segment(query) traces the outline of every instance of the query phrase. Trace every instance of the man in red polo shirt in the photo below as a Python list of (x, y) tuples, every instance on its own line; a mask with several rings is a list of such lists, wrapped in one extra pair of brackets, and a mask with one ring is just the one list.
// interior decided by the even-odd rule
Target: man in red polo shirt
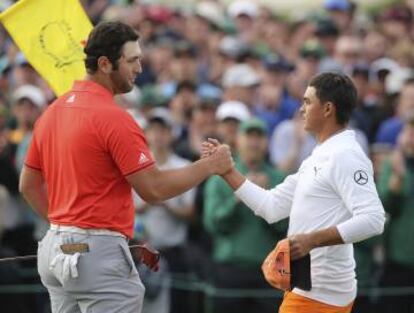
[(133, 262), (126, 239), (131, 238), (133, 230), (134, 212), (131, 194), (131, 185), (146, 202), (157, 202), (173, 197), (190, 189), (212, 174), (224, 174), (233, 166), (228, 146), (222, 146), (216, 154), (180, 169), (161, 171), (155, 166), (142, 131), (129, 114), (115, 104), (113, 95), (130, 91), (134, 85), (136, 75), (140, 73), (142, 53), (138, 41), (138, 36), (131, 27), (119, 22), (105, 22), (96, 26), (89, 36), (85, 49), (87, 77), (84, 81), (76, 81), (71, 91), (60, 97), (49, 107), (36, 124), (32, 140), (21, 176), (20, 189), (25, 198), (36, 211), (51, 223), (51, 228), (39, 244), (38, 255), (38, 269), (43, 283), (49, 291), (53, 313), (70, 312), (141, 312), (144, 289)]

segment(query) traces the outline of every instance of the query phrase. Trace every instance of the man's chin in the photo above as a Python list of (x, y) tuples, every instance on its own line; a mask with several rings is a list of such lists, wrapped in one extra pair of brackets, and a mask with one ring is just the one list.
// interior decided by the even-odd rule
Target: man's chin
[(132, 91), (132, 90), (134, 86), (129, 84), (127, 85), (126, 83), (123, 87), (122, 85), (120, 89), (119, 87), (119, 92), (118, 90), (117, 94), (124, 94), (129, 92)]
[(315, 136), (315, 128), (310, 127), (310, 126), (305, 124), (303, 127), (304, 127), (304, 129), (306, 132), (307, 133), (313, 136)]

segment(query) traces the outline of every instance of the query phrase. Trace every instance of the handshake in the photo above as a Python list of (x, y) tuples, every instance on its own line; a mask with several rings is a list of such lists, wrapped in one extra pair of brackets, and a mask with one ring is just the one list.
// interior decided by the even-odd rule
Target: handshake
[(209, 169), (211, 174), (220, 175), (225, 175), (231, 172), (234, 168), (234, 161), (231, 154), (231, 150), (229, 146), (221, 143), (215, 139), (209, 138), (208, 140), (202, 143), (201, 159), (208, 161), (207, 165)]

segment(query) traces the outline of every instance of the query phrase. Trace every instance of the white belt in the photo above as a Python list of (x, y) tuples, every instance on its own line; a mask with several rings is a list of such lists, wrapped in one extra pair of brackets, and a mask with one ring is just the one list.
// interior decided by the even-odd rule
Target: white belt
[(81, 228), (74, 226), (61, 225), (51, 224), (50, 227), (51, 230), (56, 231), (75, 233), (79, 234), (90, 235), (98, 235), (109, 236), (126, 238), (126, 236), (119, 232), (105, 229), (85, 228)]

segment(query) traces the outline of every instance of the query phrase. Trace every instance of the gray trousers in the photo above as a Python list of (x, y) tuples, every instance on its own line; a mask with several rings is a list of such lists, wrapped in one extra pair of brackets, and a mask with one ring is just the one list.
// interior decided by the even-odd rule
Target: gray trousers
[[(106, 312), (117, 313), (141, 313), (145, 289), (141, 281), (129, 250), (127, 242), (124, 238), (102, 235), (94, 235), (80, 234), (61, 231), (49, 230), (45, 236), (39, 244), (38, 251), (38, 269), (42, 282), (49, 292), (52, 309), (52, 313), (102, 313)], [(51, 264), (58, 254), (62, 254), (60, 245), (70, 243), (88, 243), (89, 251), (80, 255), (76, 266), (77, 274), (75, 278), (65, 276), (65, 270), (64, 261)]]

